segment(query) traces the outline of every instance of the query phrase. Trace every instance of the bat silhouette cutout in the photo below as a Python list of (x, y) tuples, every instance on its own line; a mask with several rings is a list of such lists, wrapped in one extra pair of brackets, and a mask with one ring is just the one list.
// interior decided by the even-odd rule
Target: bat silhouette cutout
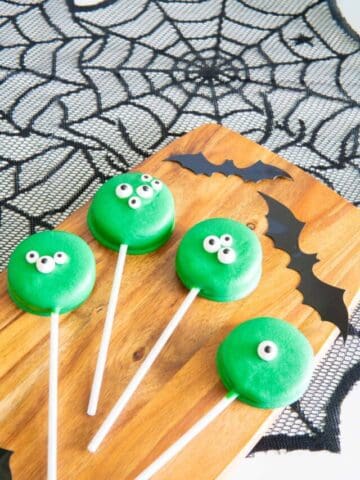
[(328, 321), (336, 325), (339, 329), (344, 339), (347, 337), (349, 324), (349, 316), (348, 311), (343, 299), (344, 290), (323, 282), (313, 273), (313, 267), (318, 261), (316, 254), (307, 254), (302, 251), (299, 246), (299, 236), (305, 224), (297, 219), (287, 207), (270, 196), (263, 193), (259, 192), (266, 202), (269, 210), (267, 214), (268, 222), (268, 228), (267, 235), (272, 238), (276, 247), (281, 249), (288, 253), (290, 257), (290, 261), (288, 267), (297, 271), (300, 275), (300, 281), (297, 288), (303, 295), (303, 302), (316, 310), (323, 321)]
[(187, 169), (196, 174), (202, 174), (210, 176), (214, 173), (220, 173), (226, 176), (235, 175), (241, 177), (246, 182), (258, 182), (265, 179), (288, 178), (292, 180), (292, 177), (285, 171), (275, 166), (263, 163), (261, 160), (245, 168), (240, 168), (236, 166), (232, 160), (225, 160), (222, 164), (218, 165), (211, 163), (201, 152), (194, 154), (175, 154), (166, 159), (167, 160), (179, 163), (182, 167)]
[(10, 458), (13, 452), (5, 450), (0, 448), (0, 479), (3, 480), (11, 480), (12, 478), (9, 463)]

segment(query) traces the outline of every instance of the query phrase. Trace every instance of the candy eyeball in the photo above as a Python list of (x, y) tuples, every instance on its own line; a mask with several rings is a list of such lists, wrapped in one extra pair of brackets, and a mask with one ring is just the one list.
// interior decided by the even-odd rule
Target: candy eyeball
[(36, 262), (36, 268), (40, 273), (44, 273), (47, 274), (52, 272), (55, 268), (55, 261), (53, 257), (49, 256), (41, 256)]
[(129, 199), (128, 203), (129, 207), (131, 207), (133, 209), (138, 209), (141, 205), (142, 203), (140, 198), (138, 197), (133, 196)]
[(236, 254), (234, 250), (230, 247), (224, 247), (219, 250), (217, 254), (218, 259), (220, 263), (226, 264), (230, 264), (234, 262), (236, 258)]
[(155, 191), (159, 191), (161, 190), (163, 185), (161, 181), (157, 179), (156, 179), (151, 182), (151, 184), (152, 186)]
[(278, 349), (277, 345), (273, 342), (268, 340), (264, 341), (263, 341), (258, 345), (257, 352), (258, 355), (262, 360), (267, 361), (271, 361), (275, 359), (277, 357), (278, 353)]
[(233, 239), (231, 235), (229, 234), (222, 234), (220, 238), (221, 245), (224, 247), (228, 247), (232, 246), (233, 242)]
[(27, 252), (25, 259), (26, 258), (27, 263), (32, 264), (36, 263), (39, 257), (39, 253), (35, 250)]
[(136, 193), (142, 198), (147, 199), (152, 197), (153, 195), (153, 190), (151, 186), (147, 185), (141, 185), (136, 189)]
[(141, 177), (141, 180), (145, 182), (149, 182), (151, 181), (153, 177), (151, 175), (147, 174), (143, 174)]
[(126, 198), (130, 197), (133, 192), (133, 188), (130, 184), (126, 183), (120, 183), (116, 188), (116, 194), (118, 198)]
[(55, 263), (60, 265), (65, 264), (68, 260), (68, 255), (65, 253), (60, 251), (55, 253), (53, 258), (54, 258)]
[(210, 235), (205, 238), (203, 242), (203, 247), (205, 251), (209, 253), (213, 253), (217, 252), (220, 248), (221, 247), (220, 240), (217, 236), (213, 235)]

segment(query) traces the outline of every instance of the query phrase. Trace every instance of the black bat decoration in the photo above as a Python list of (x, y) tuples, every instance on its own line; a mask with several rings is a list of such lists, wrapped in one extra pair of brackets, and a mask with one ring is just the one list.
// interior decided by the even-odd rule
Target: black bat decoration
[(313, 267), (318, 261), (316, 254), (307, 254), (301, 251), (299, 244), (299, 236), (305, 224), (297, 219), (287, 207), (273, 198), (263, 193), (259, 192), (266, 202), (269, 210), (267, 215), (268, 221), (268, 236), (272, 238), (276, 247), (282, 249), (290, 255), (290, 259), (289, 268), (296, 270), (300, 275), (300, 282), (297, 288), (302, 294), (304, 303), (315, 309), (320, 315), (322, 320), (331, 322), (339, 328), (345, 341), (348, 333), (349, 323), (349, 316), (348, 311), (343, 299), (344, 290), (330, 285), (317, 278), (313, 271)]
[(275, 166), (263, 163), (261, 160), (245, 168), (240, 168), (236, 166), (232, 160), (225, 160), (222, 164), (218, 165), (211, 163), (201, 152), (196, 154), (175, 154), (166, 159), (167, 160), (179, 163), (182, 167), (187, 169), (196, 174), (202, 174), (210, 176), (214, 173), (220, 173), (226, 176), (235, 175), (241, 177), (246, 182), (258, 182), (262, 180), (279, 178), (279, 177), (292, 179), (292, 177), (285, 171)]
[(0, 479), (3, 480), (11, 480), (12, 478), (9, 463), (10, 458), (13, 452), (5, 450), (0, 448)]

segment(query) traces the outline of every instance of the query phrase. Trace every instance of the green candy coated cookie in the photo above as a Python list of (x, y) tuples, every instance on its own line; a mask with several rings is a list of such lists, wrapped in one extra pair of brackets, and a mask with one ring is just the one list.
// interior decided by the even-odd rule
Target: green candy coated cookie
[(22, 310), (41, 316), (50, 316), (52, 312), (63, 313), (74, 309), (84, 302), (91, 292), (94, 286), (96, 273), (94, 256), (88, 244), (81, 238), (73, 234), (61, 231), (44, 231), (32, 235), (24, 240), (16, 247), (11, 256), (8, 267), (8, 289), (10, 297)]
[(261, 245), (255, 233), (244, 225), (231, 219), (223, 218), (213, 218), (198, 223), (185, 234), (179, 245), (176, 258), (176, 267), (177, 275), (187, 288), (200, 288), (199, 295), (208, 299), (221, 302), (232, 301), (242, 298), (251, 293), (258, 285), (262, 270), (262, 252)]
[(174, 199), (168, 187), (158, 179), (146, 174), (131, 172), (113, 177), (101, 186), (95, 195), (89, 209), (87, 219), (89, 227), (93, 235), (100, 243), (109, 248), (118, 251), (121, 244), (127, 245), (129, 254), (144, 254), (155, 250), (163, 245), (170, 237), (174, 228), (175, 218)]
[(307, 388), (310, 381), (313, 369), (313, 354), (311, 346), (305, 336), (297, 329), (285, 321), (269, 317), (260, 317), (242, 323), (231, 332), (219, 346), (216, 359), (218, 372), (223, 383), (228, 390), (237, 394), (240, 401), (259, 408), (276, 408), (288, 405), (299, 399)]

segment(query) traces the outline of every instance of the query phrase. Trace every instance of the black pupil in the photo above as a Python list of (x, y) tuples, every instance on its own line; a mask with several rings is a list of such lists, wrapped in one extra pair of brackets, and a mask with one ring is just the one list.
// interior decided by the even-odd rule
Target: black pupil
[(121, 190), (126, 190), (127, 188), (127, 186), (125, 185), (121, 185), (120, 189), (121, 187)]
[(224, 254), (228, 254), (230, 252), (228, 248), (225, 248), (223, 251)]
[(41, 261), (41, 263), (46, 264), (48, 260), (46, 259), (48, 258), (43, 258)]
[(34, 253), (30, 253), (30, 258), (34, 258), (35, 254)]
[(271, 353), (272, 349), (270, 345), (266, 345), (264, 349), (265, 353), (269, 353), (267, 354)]
[(230, 239), (227, 235), (225, 238), (226, 241), (229, 241)]
[(149, 187), (147, 186), (143, 186), (143, 190), (146, 191), (150, 190), (149, 189)]
[(58, 253), (57, 256), (58, 257), (62, 258), (60, 257), (62, 257), (62, 253)]
[(137, 203), (136, 202), (136, 200), (134, 199), (130, 202), (133, 204)]
[(210, 239), (209, 242), (210, 245), (214, 245), (215, 241), (214, 239)]

